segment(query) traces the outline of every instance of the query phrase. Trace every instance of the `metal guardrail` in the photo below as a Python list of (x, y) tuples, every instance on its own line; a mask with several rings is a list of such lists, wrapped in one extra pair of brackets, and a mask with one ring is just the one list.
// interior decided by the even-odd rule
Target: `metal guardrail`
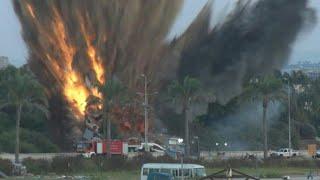
[[(82, 154), (78, 153), (22, 153), (18, 156), (20, 156), (20, 159), (32, 158), (33, 159), (45, 159), (49, 160), (54, 158), (55, 157), (63, 156), (68, 157), (74, 157)], [(14, 158), (15, 155), (10, 153), (0, 153), (0, 157), (1, 159), (5, 159), (14, 160), (15, 156)]]
[(227, 179), (232, 178), (242, 178), (255, 180), (259, 180), (259, 178), (255, 177), (252, 176), (244, 173), (238, 170), (231, 168), (227, 168), (223, 170), (222, 170), (207, 176), (200, 179), (201, 180), (214, 180), (216, 178), (223, 178)]
[[(254, 155), (257, 157), (262, 158), (263, 156), (263, 151), (201, 151), (200, 156), (202, 158), (208, 160), (212, 159), (215, 157), (219, 157), (236, 158), (241, 158), (246, 156), (247, 155)], [(299, 156), (306, 157), (311, 157), (308, 153), (308, 151), (306, 150), (299, 150), (298, 152)], [(272, 152), (274, 151), (269, 151), (269, 156)]]
[[(200, 156), (200, 158), (207, 160), (213, 159), (216, 157), (236, 158), (240, 158), (244, 157), (249, 154), (252, 154), (258, 157), (263, 157), (263, 152), (261, 151), (201, 151)], [(31, 158), (34, 159), (47, 159), (49, 160), (55, 157), (61, 156), (70, 157), (74, 157), (82, 154), (80, 153), (21, 153), (20, 156), (21, 159)], [(0, 153), (0, 158), (3, 159), (8, 159), (13, 160), (14, 158), (14, 154), (6, 153)], [(308, 154), (308, 150), (300, 150), (302, 151), (298, 151), (300, 156), (305, 157), (312, 157)], [(132, 157), (139, 155), (139, 153), (129, 153), (128, 156), (129, 158)], [(152, 153), (155, 157), (164, 155), (164, 153)], [(218, 155), (218, 152), (223, 152), (223, 154)]]
[(0, 178), (7, 178), (7, 175), (1, 171), (0, 172)]

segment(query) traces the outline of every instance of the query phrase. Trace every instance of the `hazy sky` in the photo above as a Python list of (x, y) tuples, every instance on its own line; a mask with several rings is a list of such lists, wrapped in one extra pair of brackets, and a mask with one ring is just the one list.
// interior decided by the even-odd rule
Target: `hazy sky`
[[(14, 13), (11, 2), (11, 0), (0, 0), (0, 56), (8, 56), (11, 62), (15, 65), (20, 65), (25, 63), (27, 55), (27, 49), (21, 37), (20, 32), (20, 25), (17, 18)], [(293, 46), (293, 51), (289, 62), (294, 62), (307, 60), (315, 62), (320, 62), (320, 27), (319, 22), (314, 29), (310, 32), (301, 33), (299, 37), (297, 42)], [(170, 38), (184, 31), (188, 26), (203, 6), (208, 0), (186, 0), (184, 7), (177, 20), (173, 27), (172, 31), (169, 35)], [(213, 17), (212, 24), (214, 24), (229, 11), (232, 7), (234, 0), (215, 0), (214, 7), (214, 12)], [(320, 0), (310, 0), (310, 6), (317, 9), (317, 15), (319, 15), (320, 9)]]

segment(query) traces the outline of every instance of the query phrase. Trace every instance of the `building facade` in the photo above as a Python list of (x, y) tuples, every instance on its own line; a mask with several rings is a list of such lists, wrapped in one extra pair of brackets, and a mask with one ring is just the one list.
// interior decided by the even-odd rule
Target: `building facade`
[(5, 68), (8, 67), (9, 63), (9, 58), (5, 56), (0, 56), (0, 70)]
[(306, 61), (304, 62), (300, 62), (296, 64), (292, 64), (287, 66), (283, 69), (283, 72), (293, 73), (291, 72), (295, 71), (301, 71), (306, 74), (309, 78), (314, 79), (316, 79), (320, 77), (320, 63), (313, 63)]

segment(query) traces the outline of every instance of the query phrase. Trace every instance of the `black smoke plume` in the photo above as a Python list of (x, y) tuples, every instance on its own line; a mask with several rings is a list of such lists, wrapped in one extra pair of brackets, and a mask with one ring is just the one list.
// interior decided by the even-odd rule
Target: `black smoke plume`
[(314, 22), (315, 18), (315, 11), (307, 7), (307, 0), (261, 0), (255, 3), (239, 1), (234, 11), (229, 15), (225, 21), (219, 24), (206, 34), (205, 37), (200, 38), (201, 42), (195, 44), (182, 52), (182, 58), (179, 68), (179, 77), (182, 78), (187, 75), (196, 77), (202, 80), (203, 84), (214, 91), (221, 102), (225, 102), (241, 92), (243, 81), (247, 76), (252, 75), (268, 73), (276, 69), (281, 69), (288, 61), (292, 47), (299, 33), (306, 25)]

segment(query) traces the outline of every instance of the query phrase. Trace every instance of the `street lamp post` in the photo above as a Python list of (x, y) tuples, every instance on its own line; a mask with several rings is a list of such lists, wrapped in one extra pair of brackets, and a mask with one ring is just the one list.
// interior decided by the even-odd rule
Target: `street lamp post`
[(182, 180), (184, 180), (184, 164), (183, 159), (183, 155), (181, 152), (181, 174)]
[[(288, 134), (289, 138), (288, 136), (289, 149), (291, 149), (292, 145), (291, 140), (291, 90), (289, 82), (289, 78), (288, 81)], [(291, 151), (290, 152), (291, 154)]]
[(194, 140), (195, 140), (197, 141), (193, 143), (196, 143), (196, 148), (197, 152), (196, 150), (197, 154), (197, 157), (199, 160), (200, 156), (200, 148), (199, 137), (198, 136), (194, 136)]
[[(181, 163), (180, 161), (181, 165), (181, 180), (182, 180), (186, 179), (184, 177), (184, 159), (183, 161), (184, 157), (184, 151), (183, 153), (182, 149), (186, 149), (184, 148), (181, 149), (180, 154), (180, 159)], [(183, 144), (181, 140), (180, 146), (184, 147), (185, 146), (184, 142)]]

